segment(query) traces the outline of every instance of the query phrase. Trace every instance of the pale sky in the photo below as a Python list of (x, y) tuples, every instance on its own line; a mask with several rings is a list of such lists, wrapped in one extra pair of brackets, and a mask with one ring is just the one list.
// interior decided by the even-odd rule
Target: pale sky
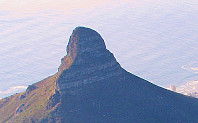
[(65, 13), (72, 10), (73, 9), (84, 9), (88, 10), (90, 9), (94, 9), (101, 6), (111, 5), (111, 6), (115, 5), (116, 6), (120, 4), (121, 1), (121, 3), (125, 2), (129, 2), (131, 1), (123, 0), (85, 0), (1, 0), (0, 3), (0, 10), (10, 11), (20, 14), (28, 12), (29, 13), (33, 13), (38, 12), (44, 10), (49, 10), (64, 11)]

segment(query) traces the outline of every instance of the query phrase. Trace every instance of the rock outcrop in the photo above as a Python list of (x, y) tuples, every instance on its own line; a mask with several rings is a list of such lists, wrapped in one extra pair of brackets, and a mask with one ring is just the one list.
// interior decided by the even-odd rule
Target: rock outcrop
[[(102, 81), (105, 79), (120, 75), (122, 71), (118, 70), (122, 68), (120, 66), (117, 62), (114, 57), (113, 54), (108, 51), (105, 46), (104, 41), (100, 35), (98, 33), (91, 29), (82, 27), (77, 27), (73, 32), (70, 38), (69, 43), (67, 47), (67, 56), (65, 56), (65, 58), (69, 57), (71, 59), (72, 63), (68, 63), (67, 59), (66, 62), (62, 62), (61, 67), (70, 64), (72, 66), (65, 67), (65, 69), (69, 68), (69, 69), (62, 72), (57, 83), (57, 87), (59, 91), (63, 94), (66, 91), (73, 88), (78, 88), (82, 86), (85, 86), (89, 84), (97, 82)], [(112, 71), (116, 71), (117, 72), (112, 72)], [(73, 77), (76, 76), (75, 78)]]

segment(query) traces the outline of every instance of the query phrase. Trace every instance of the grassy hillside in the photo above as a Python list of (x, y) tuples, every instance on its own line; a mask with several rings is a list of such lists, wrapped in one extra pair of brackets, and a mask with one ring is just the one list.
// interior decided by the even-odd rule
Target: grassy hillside
[[(51, 112), (52, 109), (48, 109), (46, 108), (50, 97), (52, 95), (55, 93), (55, 82), (57, 79), (58, 73), (45, 79), (37, 83), (30, 86), (35, 88), (31, 91), (30, 92), (27, 88), (26, 92), (21, 93), (13, 95), (4, 99), (0, 100), (0, 122), (21, 122), (19, 123), (25, 122), (35, 122), (40, 120), (45, 116), (47, 116), (49, 112)], [(35, 120), (33, 121), (33, 119), (37, 119)]]

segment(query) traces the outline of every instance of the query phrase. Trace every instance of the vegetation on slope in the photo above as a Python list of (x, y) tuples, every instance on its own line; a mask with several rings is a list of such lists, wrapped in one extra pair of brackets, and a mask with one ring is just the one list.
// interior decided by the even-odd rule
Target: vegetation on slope
[(17, 94), (14, 95), (1, 100), (0, 101), (0, 122), (21, 122), (19, 123), (26, 122), (35, 122), (39, 121), (49, 113), (52, 109), (47, 109), (47, 107), (51, 94), (52, 96), (55, 92), (55, 83), (58, 77), (58, 73), (45, 79), (37, 83), (30, 86), (30, 87), (34, 87), (33, 90), (31, 90), (27, 89), (26, 92), (21, 93)]
[[(67, 55), (61, 60), (61, 64), (57, 73), (39, 82), (29, 86), (26, 91), (18, 94), (13, 95), (4, 99), (0, 100), (0, 122), (7, 123), (17, 122), (21, 123), (26, 122), (39, 122), (46, 118), (50, 119), (51, 115), (51, 112), (57, 107), (58, 103), (56, 104), (49, 104), (55, 102), (54, 99), (53, 100), (56, 90), (56, 82), (58, 79), (63, 70), (68, 69), (72, 63), (72, 61), (69, 55)], [(54, 106), (49, 106), (52, 105)]]

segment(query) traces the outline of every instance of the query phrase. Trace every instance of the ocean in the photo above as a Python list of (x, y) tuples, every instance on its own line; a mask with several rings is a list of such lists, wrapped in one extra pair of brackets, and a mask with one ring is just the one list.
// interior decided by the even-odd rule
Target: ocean
[(166, 87), (172, 84), (175, 85), (179, 85), (191, 81), (198, 80), (198, 34), (198, 2), (194, 0), (187, 1), (183, 0), (179, 2), (154, 0), (148, 1), (143, 0), (138, 2), (132, 1), (124, 1), (118, 0), (112, 4), (111, 2), (88, 8), (84, 7), (79, 7), (71, 8), (68, 10), (60, 9), (60, 10), (49, 8), (33, 12), (28, 12), (21, 14), (17, 14), (12, 10), (0, 9), (0, 94), (0, 98), (24, 91), (28, 85), (35, 83), (57, 72), (62, 57), (66, 55), (66, 48), (68, 41), (73, 29), (78, 26), (82, 26), (89, 27), (99, 32), (105, 41), (107, 47), (114, 55), (123, 68), (130, 72), (143, 78), (159, 86)]

